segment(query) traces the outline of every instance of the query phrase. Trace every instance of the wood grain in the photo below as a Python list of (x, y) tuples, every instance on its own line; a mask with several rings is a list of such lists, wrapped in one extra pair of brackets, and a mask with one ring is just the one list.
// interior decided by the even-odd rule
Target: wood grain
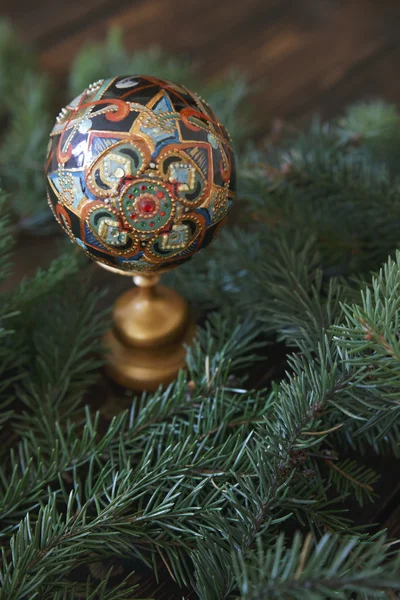
[(205, 0), (121, 0), (117, 4), (109, 0), (72, 0), (68, 2), (41, 0), (32, 3), (27, 0), (14, 5), (8, 4), (5, 11), (25, 38), (39, 48), (43, 67), (59, 78), (65, 76), (73, 59), (81, 47), (89, 42), (103, 39), (110, 27), (120, 27), (124, 32), (127, 47), (131, 52), (159, 44), (168, 54), (185, 55), (198, 64), (206, 77), (215, 78), (233, 67), (243, 70), (256, 91), (254, 99), (261, 137), (267, 132), (274, 117), (298, 120), (318, 109), (325, 117), (338, 113), (345, 102), (359, 98), (381, 95), (395, 101), (400, 97), (399, 83), (394, 68), (400, 56), (400, 45), (397, 34), (400, 23), (400, 3), (390, 0), (375, 2), (364, 0), (304, 0), (298, 3), (287, 0), (248, 0), (244, 2)]

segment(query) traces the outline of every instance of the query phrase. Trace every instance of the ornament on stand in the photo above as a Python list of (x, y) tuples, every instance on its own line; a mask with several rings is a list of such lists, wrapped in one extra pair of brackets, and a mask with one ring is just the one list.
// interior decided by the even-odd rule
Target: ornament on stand
[(73, 241), (101, 266), (116, 273), (132, 276), (137, 286), (126, 292), (116, 301), (113, 314), (113, 327), (106, 335), (107, 353), (107, 369), (111, 377), (126, 387), (151, 390), (174, 379), (185, 360), (185, 344), (191, 341), (194, 330), (185, 301), (174, 291), (157, 284), (160, 274), (185, 262), (210, 243), (225, 221), (234, 197), (234, 158), (229, 134), (203, 99), (183, 86), (149, 76), (124, 76), (99, 81), (91, 85), (61, 111), (51, 132), (46, 165), (49, 204), (56, 219)]

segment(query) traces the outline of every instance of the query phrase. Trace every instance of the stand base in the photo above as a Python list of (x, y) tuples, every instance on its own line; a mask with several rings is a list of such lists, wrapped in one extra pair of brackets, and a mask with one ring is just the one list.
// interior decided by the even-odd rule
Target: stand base
[(122, 386), (139, 391), (154, 391), (161, 385), (167, 385), (175, 379), (179, 370), (185, 366), (186, 346), (192, 343), (195, 332), (195, 324), (190, 320), (188, 306), (184, 299), (174, 291), (164, 286), (157, 285), (158, 277), (137, 275), (133, 278), (137, 287), (130, 289), (119, 297), (113, 309), (113, 327), (106, 334), (104, 339), (107, 350), (106, 359), (106, 372), (114, 380)]
[(185, 345), (190, 345), (194, 337), (195, 331), (195, 323), (189, 323), (184, 337), (177, 342), (163, 347), (147, 348), (137, 348), (128, 346), (121, 342), (113, 330), (107, 331), (104, 340), (109, 351), (107, 355), (106, 372), (113, 380), (125, 387), (138, 391), (155, 391), (160, 385), (165, 386), (172, 382), (176, 377), (180, 369), (185, 367), (185, 358), (186, 352)]

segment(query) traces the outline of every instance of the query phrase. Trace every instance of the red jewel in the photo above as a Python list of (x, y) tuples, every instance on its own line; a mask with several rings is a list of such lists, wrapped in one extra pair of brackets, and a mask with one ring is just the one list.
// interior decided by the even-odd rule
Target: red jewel
[(150, 222), (150, 226), (153, 227), (154, 227), (155, 223), (154, 222)]
[(161, 212), (160, 213), (161, 218), (162, 217), (165, 216), (165, 212), (163, 211)]
[(133, 199), (134, 197), (134, 195), (133, 194), (129, 194), (128, 197), (129, 199)]
[(141, 200), (138, 207), (141, 212), (150, 214), (150, 213), (154, 212), (155, 208), (156, 208), (156, 204), (154, 200), (150, 198), (146, 198), (142, 200)]
[(142, 185), (141, 188), (142, 191), (144, 191), (148, 188), (144, 185)]
[(162, 198), (164, 197), (164, 193), (162, 191), (158, 191), (156, 195), (157, 195), (157, 197), (161, 199)]
[(136, 214), (135, 213), (131, 213), (130, 216), (131, 219), (136, 219)]

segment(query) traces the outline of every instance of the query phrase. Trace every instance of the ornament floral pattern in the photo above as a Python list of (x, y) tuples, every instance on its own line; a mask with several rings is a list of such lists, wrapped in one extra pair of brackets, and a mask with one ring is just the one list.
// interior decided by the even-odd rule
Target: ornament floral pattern
[(147, 76), (129, 76), (97, 81), (61, 111), (51, 134), (46, 165), (49, 204), (57, 220), (71, 238), (95, 260), (123, 271), (142, 272), (158, 272), (167, 270), (184, 262), (210, 242), (226, 219), (234, 198), (235, 184), (234, 158), (229, 134), (203, 99), (180, 85)]

